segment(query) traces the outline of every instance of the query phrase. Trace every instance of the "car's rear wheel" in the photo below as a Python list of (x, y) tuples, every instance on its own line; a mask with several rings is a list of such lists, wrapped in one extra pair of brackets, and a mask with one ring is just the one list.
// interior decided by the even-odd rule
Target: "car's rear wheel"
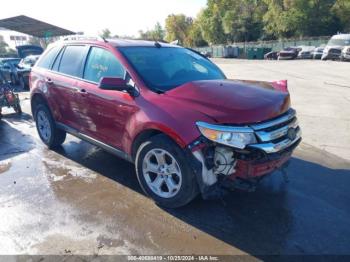
[(44, 143), (50, 148), (54, 148), (64, 143), (66, 136), (66, 132), (57, 128), (53, 118), (50, 111), (47, 106), (43, 104), (40, 104), (36, 106), (35, 111), (35, 117), (36, 125), (39, 136)]
[(135, 162), (138, 180), (144, 192), (154, 199), (155, 202), (161, 206), (171, 208), (175, 208), (183, 206), (189, 203), (198, 193), (198, 188), (194, 173), (190, 167), (183, 151), (178, 145), (165, 135), (158, 135), (151, 138), (146, 142), (141, 145), (137, 153)]

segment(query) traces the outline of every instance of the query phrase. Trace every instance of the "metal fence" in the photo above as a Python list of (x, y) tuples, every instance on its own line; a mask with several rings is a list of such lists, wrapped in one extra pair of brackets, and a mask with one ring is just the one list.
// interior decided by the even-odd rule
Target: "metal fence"
[[(326, 45), (329, 40), (332, 36), (322, 36), (320, 37), (305, 38), (293, 39), (285, 39), (270, 41), (246, 42), (234, 43), (227, 45), (215, 45), (208, 47), (193, 48), (198, 51), (206, 53), (210, 52), (213, 57), (221, 58), (226, 57), (231, 57), (248, 58), (250, 50), (255, 49), (263, 49), (265, 54), (270, 50), (275, 51), (279, 51), (286, 47), (293, 46), (313, 46), (317, 47), (322, 45)], [(233, 53), (228, 51), (228, 47), (229, 49), (235, 48), (239, 50), (237, 55), (229, 55)]]

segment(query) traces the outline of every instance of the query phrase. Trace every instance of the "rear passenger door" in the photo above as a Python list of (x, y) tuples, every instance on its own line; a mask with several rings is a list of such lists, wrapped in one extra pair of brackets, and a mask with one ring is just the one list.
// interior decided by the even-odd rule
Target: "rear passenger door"
[(56, 107), (59, 112), (59, 117), (58, 121), (70, 127), (80, 131), (81, 127), (80, 123), (81, 112), (78, 106), (77, 99), (77, 95), (80, 91), (77, 86), (78, 78), (82, 78), (84, 63), (89, 48), (84, 45), (67, 45), (60, 53), (57, 57), (52, 67), (52, 73), (48, 75), (46, 81), (50, 88), (52, 96), (55, 100)]

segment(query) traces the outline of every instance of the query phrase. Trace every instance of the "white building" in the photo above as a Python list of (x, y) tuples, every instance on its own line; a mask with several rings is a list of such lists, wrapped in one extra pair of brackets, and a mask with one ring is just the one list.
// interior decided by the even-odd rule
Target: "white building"
[(8, 44), (9, 48), (14, 49), (16, 48), (16, 46), (28, 44), (30, 39), (30, 36), (22, 33), (6, 29), (2, 28), (0, 28), (0, 38), (2, 38), (4, 42), (5, 42)]

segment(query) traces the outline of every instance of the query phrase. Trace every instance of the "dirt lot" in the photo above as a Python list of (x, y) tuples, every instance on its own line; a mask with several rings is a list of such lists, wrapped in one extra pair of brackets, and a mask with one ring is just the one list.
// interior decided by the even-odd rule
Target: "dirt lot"
[(214, 60), (229, 77), (241, 79), (273, 80), (288, 79), (294, 107), (298, 110), (304, 140), (292, 159), (288, 169), (290, 183), (285, 183), (279, 172), (266, 179), (255, 193), (231, 192), (221, 200), (204, 201), (199, 198), (188, 206), (177, 210), (167, 210), (159, 208), (141, 192), (132, 165), (80, 140), (70, 137), (60, 150), (48, 151), (39, 140), (29, 110), (28, 92), (21, 94), (23, 108), (25, 112), (21, 118), (9, 113), (0, 123), (0, 254), (213, 254), (248, 254), (258, 258), (267, 254), (350, 254), (350, 196), (349, 192), (350, 178), (350, 63), (310, 61), (264, 61)]

